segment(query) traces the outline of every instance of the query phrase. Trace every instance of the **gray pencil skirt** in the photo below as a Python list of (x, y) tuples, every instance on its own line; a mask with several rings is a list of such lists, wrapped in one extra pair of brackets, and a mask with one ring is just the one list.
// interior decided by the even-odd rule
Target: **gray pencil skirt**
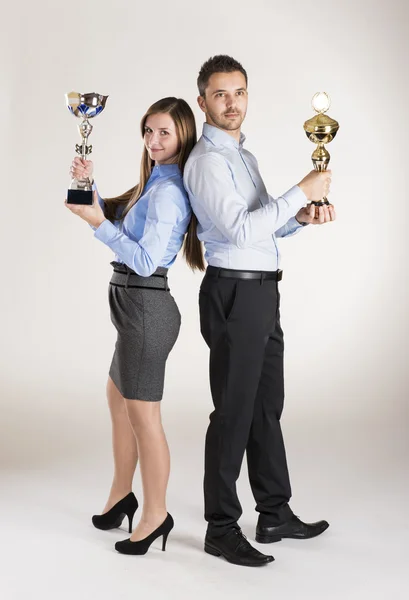
[(138, 275), (126, 265), (113, 261), (114, 270), (109, 287), (109, 301), (112, 321), (117, 331), (117, 338), (109, 374), (118, 389), (124, 398), (151, 401), (161, 401), (163, 394), (165, 370), (167, 358), (177, 339), (180, 330), (181, 316), (175, 301), (171, 295), (167, 283), (167, 269), (160, 266), (151, 277), (143, 277)]

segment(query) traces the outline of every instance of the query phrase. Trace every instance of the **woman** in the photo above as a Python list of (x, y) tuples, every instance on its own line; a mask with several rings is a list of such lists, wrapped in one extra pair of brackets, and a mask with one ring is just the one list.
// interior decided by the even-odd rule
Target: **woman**
[[(186, 231), (185, 254), (189, 266), (204, 270), (201, 246), (195, 234), (196, 226), (182, 181), (183, 167), (197, 139), (194, 116), (187, 102), (172, 97), (160, 100), (150, 107), (140, 123), (144, 143), (139, 184), (120, 196), (102, 200), (95, 190), (93, 206), (65, 205), (88, 223), (95, 231), (95, 236), (115, 252), (114, 270), (109, 287), (111, 318), (118, 335), (107, 384), (107, 395), (112, 421), (114, 475), (109, 497), (102, 514), (93, 516), (94, 527), (105, 530), (118, 527), (127, 515), (131, 534), (133, 517), (139, 503), (132, 492), (132, 482), (138, 459), (140, 464), (144, 498), (142, 516), (130, 538), (116, 543), (115, 548), (124, 554), (145, 554), (153, 540), (163, 535), (162, 550), (165, 550), (167, 537), (173, 526), (173, 520), (166, 508), (166, 492), (170, 468), (169, 451), (161, 422), (160, 403), (162, 398), (166, 360), (178, 336), (180, 325), (180, 313), (167, 285), (167, 273), (181, 247)], [(70, 170), (75, 178), (92, 177), (93, 163), (76, 157)]]

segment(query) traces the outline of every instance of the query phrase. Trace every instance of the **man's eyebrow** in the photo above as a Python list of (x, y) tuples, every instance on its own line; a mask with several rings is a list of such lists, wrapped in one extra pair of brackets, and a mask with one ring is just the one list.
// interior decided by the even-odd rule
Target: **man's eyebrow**
[[(223, 89), (220, 89), (216, 90), (212, 93), (215, 94), (221, 92), (225, 92), (228, 90)], [(246, 91), (246, 88), (240, 87), (241, 88), (236, 88), (235, 92), (236, 91)]]

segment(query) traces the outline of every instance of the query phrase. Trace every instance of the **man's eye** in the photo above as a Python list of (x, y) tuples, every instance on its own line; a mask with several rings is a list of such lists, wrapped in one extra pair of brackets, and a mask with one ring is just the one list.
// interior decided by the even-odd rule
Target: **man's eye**
[(223, 93), (218, 93), (217, 92), (216, 97), (219, 96), (220, 96), (220, 97), (224, 95)]

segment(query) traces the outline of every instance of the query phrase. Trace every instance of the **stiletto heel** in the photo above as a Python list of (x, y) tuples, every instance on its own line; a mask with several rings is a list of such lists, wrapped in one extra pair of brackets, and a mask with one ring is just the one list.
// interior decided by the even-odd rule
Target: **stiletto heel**
[(148, 536), (141, 540), (133, 542), (129, 538), (125, 540), (117, 542), (115, 545), (116, 550), (121, 553), (131, 555), (141, 555), (146, 554), (150, 546), (155, 540), (161, 536), (163, 536), (162, 547), (162, 551), (165, 551), (167, 539), (170, 532), (174, 526), (174, 522), (172, 516), (168, 513), (164, 522)]
[(129, 527), (129, 533), (132, 533), (132, 527), (134, 512), (132, 515), (128, 515)]
[(165, 551), (166, 547), (167, 537), (168, 539), (169, 532), (167, 532), (167, 533), (163, 535), (162, 547), (162, 551)]
[(107, 530), (120, 527), (125, 516), (128, 516), (129, 524), (129, 533), (131, 530), (133, 517), (138, 507), (138, 502), (134, 494), (131, 492), (111, 508), (108, 512), (101, 515), (94, 515), (92, 518), (92, 522), (95, 527), (102, 530)]

